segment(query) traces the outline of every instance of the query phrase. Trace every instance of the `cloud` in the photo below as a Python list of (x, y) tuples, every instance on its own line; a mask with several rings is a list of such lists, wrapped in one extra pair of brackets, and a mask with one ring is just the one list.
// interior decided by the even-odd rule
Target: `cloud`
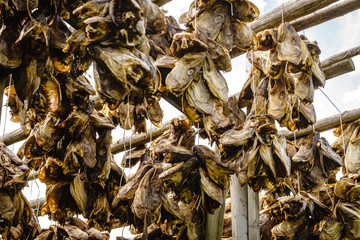
[(354, 47), (359, 45), (360, 33), (360, 24), (355, 24), (359, 22), (360, 15), (360, 11), (356, 11), (341, 17), (339, 33), (338, 37), (339, 36), (341, 36), (341, 48), (342, 50), (346, 50), (350, 48), (350, 47)]
[(264, 13), (265, 6), (268, 4), (263, 0), (252, 0), (251, 2), (255, 4), (258, 8), (261, 14)]
[(357, 89), (351, 91), (345, 92), (342, 98), (343, 103), (344, 103), (351, 108), (354, 108), (360, 106), (360, 97), (359, 99), (360, 93), (360, 86), (358, 86)]

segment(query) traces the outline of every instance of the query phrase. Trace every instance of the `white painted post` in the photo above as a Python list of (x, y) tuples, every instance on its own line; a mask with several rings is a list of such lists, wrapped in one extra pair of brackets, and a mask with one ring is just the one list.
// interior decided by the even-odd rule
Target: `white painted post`
[(248, 201), (248, 240), (259, 240), (260, 238), (259, 217), (259, 194), (254, 192), (252, 188), (248, 186), (247, 185)]
[(230, 193), (231, 199), (231, 206), (232, 228), (232, 240), (247, 240), (248, 238), (248, 193), (247, 186), (241, 187), (238, 179), (235, 173), (231, 177)]

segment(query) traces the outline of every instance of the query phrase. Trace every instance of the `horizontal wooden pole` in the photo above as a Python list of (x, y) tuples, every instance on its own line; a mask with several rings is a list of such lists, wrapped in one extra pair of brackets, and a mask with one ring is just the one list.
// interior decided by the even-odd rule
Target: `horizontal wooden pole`
[(30, 205), (33, 210), (34, 211), (39, 208), (38, 216), (40, 216), (40, 212), (41, 208), (45, 203), (46, 202), (46, 198), (44, 197), (42, 197), (42, 198), (30, 200)]
[(27, 135), (21, 130), (23, 129), (17, 129), (15, 130), (5, 134), (4, 135), (0, 137), (0, 142), (2, 142), (7, 146), (11, 145), (18, 142), (26, 139), (27, 137)]
[(326, 80), (339, 76), (343, 74), (348, 73), (355, 70), (355, 66), (352, 60), (353, 59), (346, 59), (328, 67), (323, 69), (324, 75), (325, 73)]
[[(335, 62), (335, 64), (329, 67), (324, 68), (324, 72), (327, 80), (329, 79), (354, 70), (354, 65), (351, 59), (347, 59), (348, 56), (354, 56), (360, 53), (360, 46), (343, 52), (330, 57), (324, 60), (325, 63), (330, 62)], [(161, 128), (156, 128), (152, 131), (148, 129), (148, 134), (143, 134), (132, 136), (132, 147), (134, 147), (147, 142), (150, 140), (150, 137), (155, 138), (159, 136), (168, 129), (168, 124), (165, 122)], [(0, 142), (4, 142), (4, 144), (8, 146), (15, 143), (26, 139), (26, 136), (21, 129), (17, 129), (0, 137)], [(130, 146), (130, 137), (125, 138), (127, 139), (116, 142), (112, 147), (112, 153), (114, 154), (118, 153), (122, 151)], [(181, 110), (181, 98), (177, 98), (170, 94), (166, 98), (171, 99), (170, 103), (178, 109)], [(96, 105), (100, 103), (96, 100)], [(331, 59), (336, 58), (336, 61)]]
[(287, 2), (267, 13), (262, 15), (257, 19), (250, 24), (250, 26), (255, 33), (259, 32), (263, 30), (279, 26), (283, 20), (286, 22), (291, 22), (291, 21), (310, 14), (331, 4), (339, 0), (291, 0)]
[[(298, 131), (295, 132), (295, 135), (297, 138), (305, 136), (312, 133), (313, 131), (315, 128), (315, 131), (322, 132), (335, 128), (339, 126), (340, 126), (340, 114), (338, 114), (320, 120), (315, 124), (313, 130), (313, 126), (306, 129)], [(351, 110), (341, 113), (342, 119), (342, 123), (346, 123), (351, 122), (355, 120), (360, 119), (360, 108), (352, 110)], [(284, 131), (279, 131), (279, 134), (286, 137), (289, 141), (294, 139), (294, 132), (289, 131), (287, 130), (282, 130)], [(31, 199), (30, 204), (33, 209), (34, 209), (38, 206), (39, 202), (41, 207), (45, 202), (45, 198), (41, 198), (37, 200), (32, 200)], [(167, 125), (169, 124), (164, 124), (164, 129)]]
[(153, 0), (151, 1), (160, 7), (166, 4), (167, 3), (173, 1), (171, 0)]
[[(296, 138), (305, 136), (311, 134), (314, 130), (318, 132), (323, 132), (340, 126), (340, 114), (337, 114), (332, 116), (322, 119), (318, 121), (314, 124), (314, 128), (311, 126), (305, 129), (299, 131), (293, 132), (286, 130), (280, 131), (279, 134), (286, 137), (289, 141), (294, 139), (294, 132), (296, 137)], [(351, 122), (355, 120), (360, 119), (360, 108), (356, 109), (342, 112), (341, 115), (342, 119), (342, 123), (346, 123)]]
[(149, 141), (158, 137), (162, 134), (169, 129), (170, 125), (169, 122), (165, 122), (160, 128), (148, 129), (147, 134), (144, 133), (132, 136), (131, 137), (129, 136), (123, 139), (118, 141), (111, 146), (111, 153), (116, 154), (129, 149), (131, 144), (131, 148), (134, 148), (149, 142)]
[(339, 53), (331, 56), (321, 61), (321, 68), (325, 68), (329, 67), (334, 64), (349, 58), (356, 56), (360, 54), (360, 46), (356, 46), (358, 47), (355, 47), (345, 51)]
[(329, 6), (312, 13), (303, 17), (302, 17), (290, 22), (290, 23), (296, 30), (297, 31), (301, 31), (308, 28), (318, 25), (325, 22), (336, 18), (344, 15), (360, 8), (360, 1), (358, 0), (346, 0)]

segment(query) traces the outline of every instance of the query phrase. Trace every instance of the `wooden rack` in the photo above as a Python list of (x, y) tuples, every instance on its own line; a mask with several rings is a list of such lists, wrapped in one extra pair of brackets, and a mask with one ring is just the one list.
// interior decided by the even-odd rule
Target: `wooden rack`
[[(297, 31), (303, 30), (344, 15), (360, 8), (360, 0), (346, 0), (342, 1), (334, 0), (291, 0), (263, 15), (249, 25), (255, 33), (268, 28), (277, 27), (283, 20), (291, 23)], [(231, 180), (230, 189), (232, 198), (232, 218), (233, 240), (245, 240), (243, 239), (255, 240), (259, 240), (258, 201), (258, 194), (256, 194), (248, 187), (240, 187), (238, 180), (235, 176), (231, 176)], [(329, 58), (322, 61), (322, 67), (327, 80), (335, 77), (355, 70), (351, 57), (360, 54), (360, 46), (334, 55)], [(111, 148), (113, 154), (119, 153), (130, 147), (130, 140), (132, 147), (136, 147), (149, 141), (159, 136), (169, 129), (169, 123), (164, 123), (162, 127), (147, 131), (147, 134), (140, 134), (120, 140), (114, 143)], [(220, 240), (222, 235), (222, 225), (224, 210), (224, 205), (214, 216), (207, 215), (206, 239)], [(320, 120), (313, 127), (295, 132), (296, 137), (304, 136), (310, 133), (314, 130), (321, 132), (340, 126), (340, 113), (333, 116)], [(6, 145), (10, 145), (25, 139), (27, 137), (20, 128), (7, 134), (0, 138)], [(350, 122), (360, 118), (360, 108), (341, 113), (343, 123)], [(181, 111), (181, 101), (170, 94), (163, 98)], [(32, 208), (40, 206), (45, 202), (44, 198), (30, 201)], [(290, 140), (294, 138), (294, 133), (287, 131), (278, 132)], [(172, 0), (151, 0), (155, 3), (161, 6)], [(37, 178), (37, 173), (33, 172), (28, 179), (32, 180)], [(0, 92), (3, 92), (5, 85), (5, 80), (0, 85)], [(96, 106), (100, 106), (98, 98), (95, 98)], [(0, 97), (0, 103), (2, 106), (2, 94)]]

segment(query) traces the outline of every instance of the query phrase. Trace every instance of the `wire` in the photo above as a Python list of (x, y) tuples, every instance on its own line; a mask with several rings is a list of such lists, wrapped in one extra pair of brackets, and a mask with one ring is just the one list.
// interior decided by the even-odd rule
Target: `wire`
[(339, 113), (340, 123), (340, 127), (341, 131), (342, 141), (344, 153), (344, 159), (346, 155), (346, 153), (344, 138), (343, 128), (342, 117), (342, 113), (339, 109), (334, 103), (326, 94), (323, 90), (319, 88), (319, 89), (323, 94), (329, 101)]

